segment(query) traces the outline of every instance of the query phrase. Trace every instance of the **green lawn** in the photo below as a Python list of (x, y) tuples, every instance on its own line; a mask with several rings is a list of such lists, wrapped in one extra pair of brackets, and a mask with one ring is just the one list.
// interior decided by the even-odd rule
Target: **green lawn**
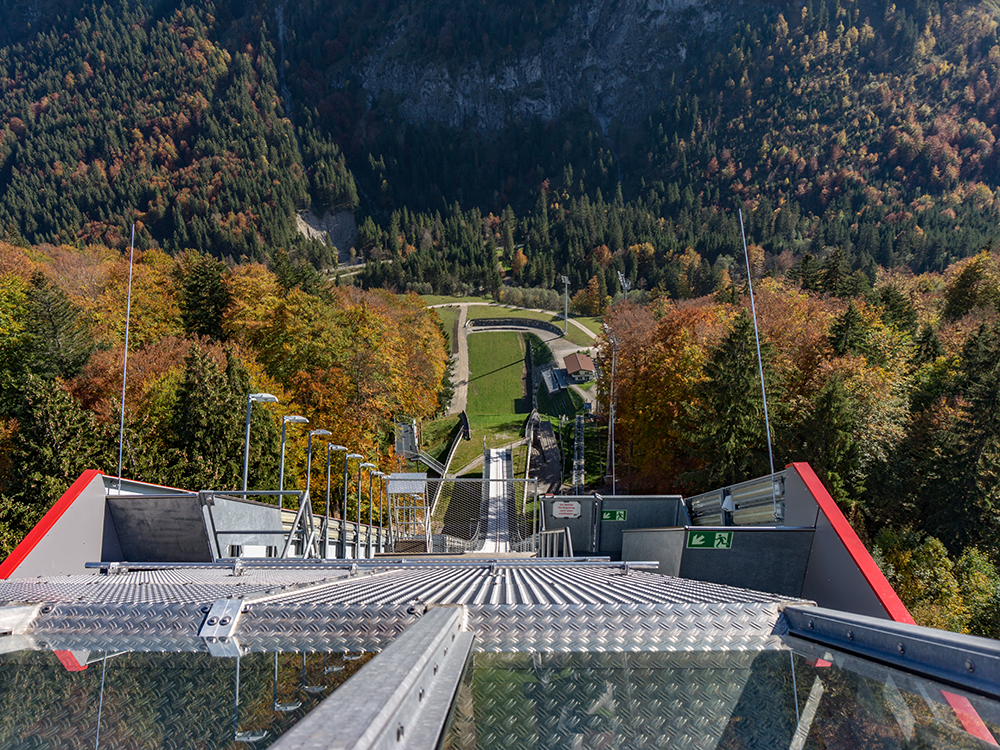
[(461, 443), (452, 462), (452, 471), (457, 471), (483, 454), (484, 442), (486, 448), (495, 448), (511, 444), (522, 437), (526, 415), (505, 414), (507, 415), (469, 415), (472, 439)]
[(538, 388), (538, 409), (540, 414), (546, 415), (558, 418), (560, 415), (573, 416), (582, 411), (584, 401), (580, 395), (569, 389), (552, 397), (547, 394), (544, 384), (540, 384)]
[(439, 419), (422, 423), (421, 428), (421, 450), (442, 462), (445, 460), (452, 436), (460, 419), (456, 416), (450, 416)]
[(553, 362), (553, 356), (551, 351), (547, 345), (536, 335), (532, 333), (525, 333), (527, 339), (533, 351), (533, 362), (536, 367)]
[(459, 317), (459, 309), (456, 307), (441, 307), (435, 309), (441, 319), (444, 330), (448, 337), (450, 346), (450, 350), (452, 354), (456, 353), (458, 349), (458, 344), (455, 327)]
[(526, 413), (531, 409), (526, 409), (522, 381), (525, 353), (521, 335), (513, 332), (474, 333), (468, 337), (470, 374), (467, 413), (471, 415), (475, 414), (494, 415)]
[(590, 330), (596, 335), (600, 335), (603, 331), (603, 319), (599, 317), (575, 316), (571, 316), (571, 319), (580, 323)]
[(472, 296), (464, 297), (434, 295), (420, 295), (422, 300), (428, 305), (461, 303), (474, 302), (481, 302), (490, 303), (494, 301), (489, 297)]

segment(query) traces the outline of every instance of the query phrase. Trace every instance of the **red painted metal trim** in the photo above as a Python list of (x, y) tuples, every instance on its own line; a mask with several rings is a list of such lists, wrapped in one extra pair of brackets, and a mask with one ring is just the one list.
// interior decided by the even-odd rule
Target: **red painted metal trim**
[(955, 712), (964, 728), (971, 735), (991, 745), (997, 746), (998, 743), (975, 709), (967, 698), (942, 689), (941, 693)]
[(810, 465), (804, 462), (796, 462), (787, 465), (798, 473), (821, 510), (827, 518), (862, 574), (891, 619), (897, 622), (915, 624), (909, 612), (874, 561), (865, 547)]
[[(795, 462), (786, 467), (796, 470), (819, 507), (830, 522), (835, 531), (891, 619), (897, 622), (915, 624), (914, 620), (830, 495), (809, 464), (804, 462)], [(942, 695), (954, 711), (962, 725), (969, 734), (997, 747), (997, 742), (970, 702), (964, 697), (942, 690)]]
[(86, 664), (81, 665), (70, 651), (58, 650), (54, 652), (66, 671), (73, 672), (78, 672), (88, 669)]
[(82, 492), (95, 478), (104, 475), (99, 470), (86, 470), (80, 476), (25, 537), (0, 566), (0, 580), (9, 578), (68, 509)]

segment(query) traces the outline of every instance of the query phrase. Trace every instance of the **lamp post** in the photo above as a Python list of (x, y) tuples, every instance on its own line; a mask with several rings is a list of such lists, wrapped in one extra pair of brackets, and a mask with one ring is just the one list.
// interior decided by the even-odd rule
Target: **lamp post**
[(242, 492), (246, 494), (248, 479), (249, 455), (250, 427), (251, 407), (253, 402), (270, 403), (277, 403), (278, 399), (273, 395), (266, 393), (249, 393), (247, 399), (245, 434), (245, 444), (244, 459), (242, 479)]
[(307, 456), (307, 478), (305, 491), (308, 494), (310, 490), (311, 481), (311, 465), (312, 449), (311, 444), (313, 436), (322, 437), (330, 436), (333, 434), (329, 431), (324, 429), (317, 429), (308, 431)]
[[(375, 464), (369, 462), (359, 463), (358, 470), (358, 481), (357, 496), (358, 498), (356, 520), (358, 532), (360, 534), (361, 518), (361, 469), (366, 468), (376, 468)], [(369, 529), (368, 536), (370, 541), (370, 527)], [(360, 545), (357, 545), (358, 550), (360, 551)]]
[(344, 491), (341, 518), (341, 548), (342, 558), (346, 559), (346, 523), (347, 511), (348, 489), (348, 461), (352, 459), (363, 460), (364, 457), (360, 454), (352, 453), (345, 454), (344, 464), (343, 485)]
[(297, 424), (308, 424), (308, 419), (304, 417), (296, 415), (287, 415), (282, 417), (281, 449), (280, 458), (279, 478), (279, 510), (283, 509), (283, 495), (280, 494), (283, 490), (284, 473), (285, 463), (286, 431), (286, 427), (288, 423)]
[(564, 284), (564, 336), (566, 335), (568, 323), (568, 288), (569, 280), (566, 275), (562, 275), (561, 279)]
[(373, 523), (372, 517), (373, 513), (373, 497), (372, 484), (375, 477), (380, 478), (379, 498), (380, 496), (379, 533), (379, 551), (381, 551), (382, 525), (382, 489), (384, 473), (376, 470), (370, 473), (369, 494), (369, 544), (368, 557), (373, 557), (370, 539)]
[(382, 544), (384, 527), (383, 504), (383, 497), (385, 490), (386, 484), (385, 480), (388, 475), (382, 472), (376, 472), (380, 479), (379, 514), (380, 527), (378, 550), (380, 553), (384, 551), (383, 542)]
[(339, 445), (328, 444), (327, 457), (327, 484), (325, 516), (324, 549), (324, 559), (328, 558), (329, 546), (329, 526), (330, 520), (331, 484), (331, 453), (334, 451), (347, 451), (347, 447)]
[(616, 495), (615, 451), (614, 428), (616, 395), (615, 386), (616, 365), (618, 345), (618, 339), (615, 335), (605, 323), (604, 329), (609, 342), (612, 347), (612, 368), (609, 399), (610, 404), (609, 437), (609, 449), (611, 458), (612, 484), (612, 495)]

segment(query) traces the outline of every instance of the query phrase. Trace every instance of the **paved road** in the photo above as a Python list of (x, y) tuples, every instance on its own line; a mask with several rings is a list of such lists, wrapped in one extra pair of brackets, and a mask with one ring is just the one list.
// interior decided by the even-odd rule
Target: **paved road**
[[(442, 307), (457, 306), (459, 310), (458, 331), (458, 350), (455, 361), (454, 384), (455, 392), (447, 415), (455, 415), (465, 410), (468, 403), (468, 383), (470, 379), (467, 338), (469, 333), (516, 329), (534, 333), (549, 347), (558, 366), (565, 367), (565, 356), (584, 350), (593, 353), (593, 347), (581, 346), (566, 339), (561, 335), (527, 325), (511, 325), (500, 328), (472, 328), (468, 326), (468, 306), (473, 305), (490, 306), (496, 309), (498, 317), (503, 317), (504, 311), (512, 308), (486, 303), (453, 303), (436, 305), (432, 307)], [(585, 401), (593, 402), (596, 396), (593, 388), (586, 391), (576, 386), (572, 387)], [(568, 323), (575, 326), (582, 331), (592, 340), (597, 338), (592, 331), (571, 318)], [(535, 312), (548, 313), (552, 312), (538, 309), (530, 309)]]

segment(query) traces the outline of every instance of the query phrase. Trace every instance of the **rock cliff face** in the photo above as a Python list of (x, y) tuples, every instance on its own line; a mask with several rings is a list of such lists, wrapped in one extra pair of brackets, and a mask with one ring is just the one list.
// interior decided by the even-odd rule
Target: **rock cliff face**
[(689, 44), (697, 44), (728, 37), (733, 26), (734, 4), (708, 0), (585, 0), (577, 5), (571, 19), (534, 50), (512, 51), (502, 59), (485, 64), (477, 59), (463, 66), (415, 60), (407, 52), (407, 18), (401, 20), (381, 45), (359, 62), (356, 72), (371, 101), (388, 95), (398, 101), (401, 114), (415, 124), (438, 123), (490, 131), (502, 127), (509, 118), (555, 118), (583, 104), (605, 129), (612, 119), (631, 121), (660, 102), (671, 78), (685, 60)]

